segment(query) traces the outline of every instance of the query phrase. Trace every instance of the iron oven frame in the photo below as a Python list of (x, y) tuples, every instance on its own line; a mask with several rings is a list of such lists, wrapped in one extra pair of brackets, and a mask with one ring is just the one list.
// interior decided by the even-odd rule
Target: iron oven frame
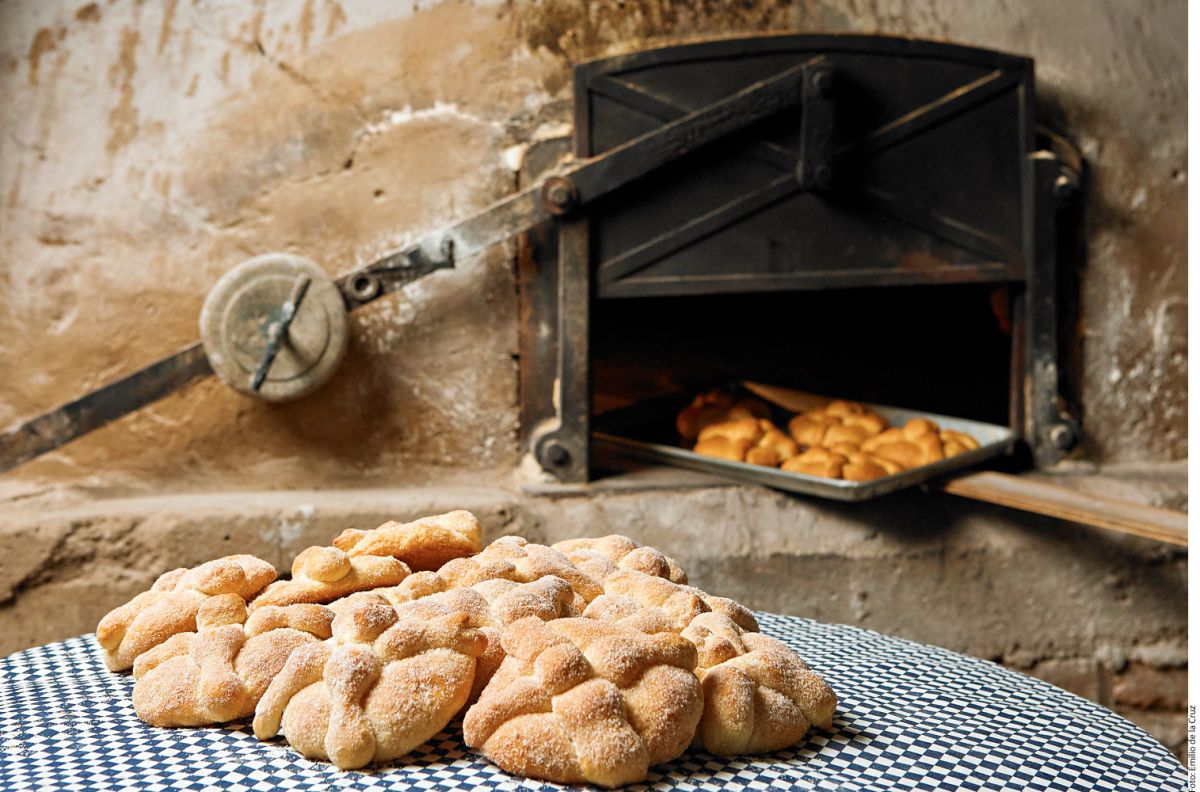
[[(590, 347), (593, 301), (649, 296), (930, 284), (985, 283), (1007, 286), (1013, 325), (1008, 420), (1040, 466), (1055, 462), (1077, 443), (1081, 429), (1071, 394), (1067, 317), (1079, 303), (1063, 263), (1064, 212), (1078, 193), (1084, 163), (1068, 142), (1037, 130), (1033, 60), (983, 49), (904, 38), (851, 35), (768, 35), (673, 46), (588, 62), (575, 66), (574, 160), (600, 159), (619, 145), (785, 69), (803, 66), (806, 80), (798, 113), (726, 139), (705, 158), (689, 155), (703, 170), (662, 168), (606, 200), (584, 203), (535, 229), (522, 242), (519, 267), (522, 448), (562, 482), (584, 482), (591, 477), (592, 385)], [(790, 228), (764, 235), (751, 226), (790, 207), (796, 226), (829, 218), (830, 205), (841, 213), (835, 222), (866, 222), (850, 246), (837, 234), (810, 233), (798, 240)], [(766, 262), (728, 255), (730, 250), (779, 233), (788, 250), (807, 247), (808, 255)], [(957, 156), (999, 177), (975, 190), (945, 175)], [(695, 210), (689, 205), (688, 179), (710, 179), (717, 195)], [(928, 147), (949, 132), (961, 145), (945, 148), (946, 167), (930, 169)], [(661, 232), (645, 233), (647, 215), (664, 220)], [(914, 140), (918, 148), (907, 160), (893, 154)], [(919, 201), (903, 193), (909, 183), (918, 184)], [(963, 221), (960, 210), (981, 222)]]

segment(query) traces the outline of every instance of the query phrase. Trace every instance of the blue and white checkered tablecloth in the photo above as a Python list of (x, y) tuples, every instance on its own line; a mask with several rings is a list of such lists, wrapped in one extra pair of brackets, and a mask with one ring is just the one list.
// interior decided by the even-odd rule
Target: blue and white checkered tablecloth
[[(833, 733), (814, 732), (803, 746), (769, 755), (728, 759), (692, 752), (654, 770), (641, 789), (976, 790), (1184, 790), (1187, 770), (1153, 738), (1113, 712), (1042, 682), (974, 658), (857, 628), (761, 613), (762, 630), (789, 643), (826, 678), (841, 699)], [(400, 764), (365, 772), (345, 772), (300, 757), (281, 741), (258, 742), (246, 724), (200, 729), (156, 729), (139, 722), (131, 705), (132, 678), (107, 671), (91, 636), (22, 651), (0, 661), (0, 790), (265, 790), (558, 789), (555, 785), (509, 776), (463, 746), (456, 722)]]

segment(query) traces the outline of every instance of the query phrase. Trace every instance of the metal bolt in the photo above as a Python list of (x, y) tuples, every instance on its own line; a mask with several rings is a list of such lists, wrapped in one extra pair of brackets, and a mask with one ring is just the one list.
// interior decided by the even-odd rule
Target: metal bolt
[(1075, 447), (1078, 441), (1077, 435), (1074, 429), (1068, 424), (1063, 423), (1052, 427), (1049, 432), (1049, 438), (1054, 447), (1061, 451), (1068, 451)]
[(542, 189), (542, 202), (547, 211), (554, 215), (560, 216), (569, 212), (576, 205), (578, 198), (578, 194), (576, 186), (569, 178), (560, 176), (551, 176), (545, 182)]
[(1063, 171), (1057, 176), (1052, 187), (1052, 191), (1055, 198), (1059, 200), (1064, 200), (1070, 197), (1075, 193), (1079, 186), (1078, 177), (1071, 173)]
[(830, 165), (822, 163), (815, 168), (813, 176), (814, 184), (820, 189), (826, 189), (831, 186), (833, 178), (833, 171)]
[(556, 440), (551, 440), (543, 447), (542, 452), (543, 461), (548, 464), (557, 467), (561, 467), (567, 464), (571, 458), (570, 452), (562, 443)]
[(832, 74), (827, 70), (820, 70), (815, 73), (812, 78), (812, 84), (819, 94), (823, 96), (827, 96), (832, 92), (833, 82)]
[(372, 299), (379, 293), (380, 287), (379, 279), (373, 275), (362, 275), (355, 278), (351, 283), (351, 290), (356, 298), (360, 300), (365, 301)]
[(566, 207), (570, 201), (570, 192), (564, 185), (556, 184), (551, 186), (547, 194), (549, 201), (559, 207)]

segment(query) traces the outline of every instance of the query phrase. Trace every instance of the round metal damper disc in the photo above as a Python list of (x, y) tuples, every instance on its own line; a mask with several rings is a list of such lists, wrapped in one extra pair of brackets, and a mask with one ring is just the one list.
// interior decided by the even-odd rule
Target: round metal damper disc
[(321, 268), (310, 260), (290, 254), (270, 253), (245, 261), (224, 274), (210, 292), (201, 311), (200, 330), (204, 350), (214, 372), (222, 381), (242, 393), (270, 401), (294, 400), (317, 389), (332, 376), (345, 353), (348, 336), (347, 312), (339, 290)]

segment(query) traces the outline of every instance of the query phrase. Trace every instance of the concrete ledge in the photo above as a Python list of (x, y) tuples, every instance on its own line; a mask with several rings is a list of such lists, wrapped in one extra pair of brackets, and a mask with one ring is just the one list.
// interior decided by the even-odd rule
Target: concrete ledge
[(409, 490), (303, 491), (173, 495), (83, 502), (50, 509), (10, 504), (0, 516), (0, 653), (89, 631), (103, 613), (147, 587), (160, 572), (234, 552), (256, 553), (286, 572), (294, 555), (308, 545), (328, 543), (339, 531), (461, 507), (475, 511), (487, 527), (487, 539), (513, 532), (544, 543), (574, 536), (624, 533), (677, 557), (697, 584), (760, 609), (856, 624), (980, 656), (1025, 665), (1048, 658), (1094, 657), (1116, 668), (1132, 658), (1162, 666), (1186, 662), (1186, 550), (936, 494), (910, 490), (865, 504), (844, 504), (794, 497), (755, 487), (719, 486), (688, 489), (663, 488), (540, 497), (505, 488), (434, 487)]

